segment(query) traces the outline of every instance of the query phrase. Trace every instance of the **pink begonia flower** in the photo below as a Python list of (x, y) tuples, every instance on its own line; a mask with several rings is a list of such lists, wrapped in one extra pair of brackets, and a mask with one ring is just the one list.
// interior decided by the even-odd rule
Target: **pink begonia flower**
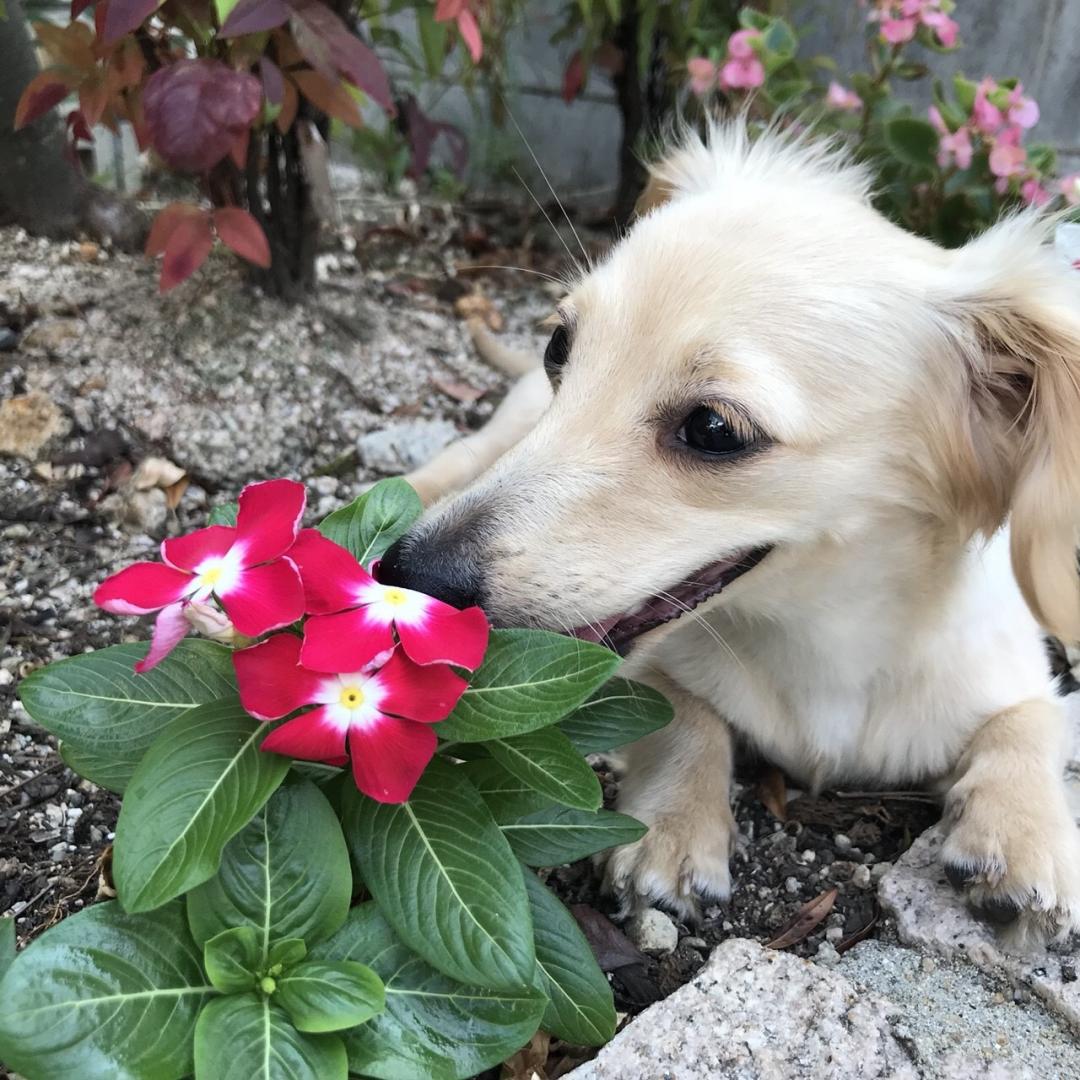
[(836, 81), (832, 81), (829, 85), (825, 100), (827, 105), (835, 109), (843, 111), (859, 111), (863, 104), (862, 99), (855, 92), (844, 87)]
[(690, 86), (693, 93), (698, 96), (703, 96), (717, 85), (718, 70), (715, 64), (706, 57), (694, 57), (687, 62), (687, 71), (690, 78)]
[(988, 78), (983, 80), (977, 85), (973, 111), (973, 117), (976, 128), (985, 134), (993, 135), (1004, 125), (1005, 119), (1001, 111), (988, 100), (988, 95), (997, 89), (997, 83), (993, 80)]
[(471, 9), (469, 0), (437, 0), (434, 18), (436, 22), (456, 21), (459, 32), (466, 45), (474, 63), (478, 63), (482, 56), (483, 48), (482, 39), (476, 15)]
[(94, 602), (106, 610), (120, 614), (147, 614), (158, 610), (149, 653), (134, 666), (137, 672), (147, 671), (163, 660), (190, 629), (184, 608), (192, 602), (204, 603), (212, 596), (220, 600), (237, 632), (251, 638), (293, 622), (304, 613), (304, 592), (296, 565), (285, 556), (296, 539), (306, 500), (304, 485), (283, 478), (248, 485), (240, 494), (236, 527), (211, 526), (178, 538), (166, 539), (161, 546), (162, 563), (138, 562), (107, 578), (94, 593)]
[(727, 44), (728, 58), (720, 70), (718, 81), (722, 89), (751, 89), (761, 86), (765, 80), (765, 70), (752, 45), (762, 38), (761, 32), (756, 30), (740, 30), (732, 35)]
[(379, 653), (394, 646), (394, 630), (405, 654), (418, 665), (449, 663), (472, 670), (481, 664), (490, 632), (486, 616), (478, 606), (460, 610), (420, 592), (379, 583), (348, 551), (324, 537), (316, 529), (303, 530), (290, 554), (300, 571), (309, 618), (305, 622), (302, 661), (311, 670), (331, 672), (359, 669)]
[(1040, 118), (1040, 110), (1036, 101), (1023, 95), (1023, 84), (1019, 84), (1010, 92), (1008, 100), (1007, 119), (1010, 124), (1014, 124), (1024, 129), (1029, 129), (1037, 124)]
[(1060, 179), (1060, 189), (1063, 196), (1069, 205), (1080, 205), (1080, 173), (1074, 173)]
[(928, 109), (928, 115), (931, 123), (940, 136), (939, 141), (937, 160), (940, 167), (944, 168), (955, 162), (960, 169), (967, 169), (971, 164), (973, 153), (970, 130), (966, 125), (962, 126), (954, 133), (950, 131), (937, 107), (932, 104)]
[(954, 46), (958, 37), (959, 27), (956, 21), (943, 12), (935, 10), (928, 10), (924, 9), (920, 16), (922, 24), (932, 29), (940, 44), (947, 49)]
[(989, 156), (989, 167), (994, 176), (1004, 179), (1014, 176), (1024, 171), (1024, 165), (1026, 161), (1026, 151), (1020, 144), (1022, 133), (1019, 127), (1011, 127), (1005, 129), (995, 141)]
[(232, 657), (243, 709), (260, 720), (275, 720), (306, 706), (316, 707), (290, 720), (266, 735), (260, 749), (307, 760), (341, 763), (350, 757), (355, 784), (363, 793), (382, 803), (405, 802), (435, 751), (438, 738), (429, 725), (448, 716), (468, 684), (446, 665), (418, 666), (397, 648), (377, 671), (363, 668), (343, 673), (316, 672), (300, 664), (301, 640), (292, 634), (282, 632), (255, 646), (235, 652)]
[(917, 20), (913, 18), (901, 19), (889, 18), (882, 21), (881, 30), (881, 36), (887, 43), (895, 45), (906, 43), (914, 38), (917, 28)]
[(1040, 207), (1049, 202), (1051, 198), (1051, 194), (1041, 183), (1037, 178), (1032, 177), (1024, 181), (1021, 187), (1021, 196), (1027, 204)]

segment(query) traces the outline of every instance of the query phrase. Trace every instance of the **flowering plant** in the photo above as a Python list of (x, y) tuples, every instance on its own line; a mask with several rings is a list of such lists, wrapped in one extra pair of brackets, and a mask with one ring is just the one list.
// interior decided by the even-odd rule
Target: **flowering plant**
[[(691, 95), (706, 104), (714, 92), (740, 99), (754, 117), (783, 124), (811, 124), (821, 133), (838, 135), (878, 172), (878, 206), (906, 227), (948, 245), (961, 243), (1015, 205), (1080, 204), (1080, 176), (1055, 180), (1056, 156), (1051, 146), (1026, 143), (1027, 134), (1039, 120), (1039, 108), (1017, 79), (982, 78), (978, 83), (957, 75), (949, 88), (936, 78), (932, 84), (933, 103), (923, 117), (893, 94), (894, 83), (928, 77), (933, 54), (956, 51), (961, 44), (952, 0), (875, 0), (867, 5), (866, 29), (869, 70), (840, 80), (829, 57), (800, 60), (798, 31), (782, 18), (748, 7), (740, 11), (741, 30), (696, 34), (685, 63), (685, 82)], [(910, 56), (913, 46), (923, 51), (925, 60)]]
[(490, 630), (480, 609), (460, 611), (425, 595), (378, 582), (378, 559), (421, 513), (418, 497), (403, 481), (386, 481), (311, 529), (300, 528), (306, 502), (302, 485), (277, 479), (243, 489), (238, 505), (216, 509), (207, 528), (162, 543), (162, 562), (136, 563), (101, 583), (96, 600), (118, 614), (156, 614), (151, 644), (116, 646), (54, 663), (25, 679), (19, 693), (31, 717), (60, 738), (64, 760), (90, 780), (124, 795), (111, 861), (117, 900), (95, 905), (50, 929), (15, 958), (0, 981), (0, 1059), (25, 1076), (235, 1077), (252, 1075), (252, 1061), (269, 1062), (267, 1077), (468, 1077), (496, 1064), (525, 1044), (540, 1026), (570, 1043), (592, 1046), (611, 1037), (616, 1021), (610, 990), (573, 918), (529, 868), (571, 861), (643, 835), (641, 823), (601, 808), (601, 785), (582, 755), (637, 739), (670, 720), (669, 704), (651, 689), (611, 678), (620, 659), (599, 645), (535, 630)]

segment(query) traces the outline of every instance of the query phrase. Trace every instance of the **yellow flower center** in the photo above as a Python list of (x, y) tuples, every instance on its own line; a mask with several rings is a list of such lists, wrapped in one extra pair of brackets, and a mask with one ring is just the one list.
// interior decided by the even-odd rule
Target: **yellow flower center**
[(222, 573), (222, 568), (219, 566), (215, 566), (202, 573), (199, 578), (199, 584), (203, 586), (212, 586), (216, 584), (220, 578)]
[(404, 591), (398, 588), (385, 588), (383, 599), (386, 603), (395, 606), (400, 606), (406, 603), (407, 597)]
[(341, 705), (349, 709), (355, 709), (360, 707), (364, 702), (364, 695), (361, 689), (355, 686), (346, 686), (341, 691), (339, 700)]

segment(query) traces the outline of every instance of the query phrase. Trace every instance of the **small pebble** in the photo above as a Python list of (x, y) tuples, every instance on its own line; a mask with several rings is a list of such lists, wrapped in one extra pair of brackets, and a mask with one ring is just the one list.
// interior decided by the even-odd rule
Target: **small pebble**
[(830, 941), (824, 941), (819, 945), (815, 955), (816, 961), (822, 965), (830, 968), (835, 966), (841, 961), (841, 956)]
[(786, 892), (792, 895), (798, 894), (800, 890), (800, 883), (797, 877), (788, 877), (785, 882), (785, 888)]
[(654, 955), (666, 954), (672, 952), (678, 944), (678, 931), (672, 919), (665, 913), (653, 908), (645, 908), (632, 916), (625, 925), (626, 936), (642, 951)]
[(934, 973), (937, 969), (937, 961), (931, 957), (927, 956), (922, 958), (920, 965), (921, 972), (928, 975)]
[(852, 842), (846, 834), (839, 833), (834, 836), (833, 841), (834, 846), (837, 851), (844, 852), (849, 851), (852, 846)]
[(835, 926), (837, 927), (831, 927), (826, 930), (826, 940), (833, 943), (843, 940), (844, 936), (844, 931), (842, 927)]
[(1076, 968), (1074, 964), (1062, 962), (1060, 972), (1062, 982), (1069, 983), (1077, 981), (1078, 976)]
[(853, 870), (851, 878), (852, 883), (856, 888), (865, 889), (870, 887), (871, 883), (871, 875), (870, 868), (865, 865), (857, 865)]
[(816, 853), (810, 849), (806, 849), (801, 853), (801, 858), (804, 863), (812, 863), (816, 861)]
[(706, 950), (708, 946), (707, 942), (702, 938), (694, 936), (689, 936), (681, 940), (680, 944), (689, 947), (701, 950)]
[(892, 863), (887, 861), (883, 861), (874, 864), (870, 869), (871, 878), (874, 883), (880, 882), (883, 877), (892, 869)]

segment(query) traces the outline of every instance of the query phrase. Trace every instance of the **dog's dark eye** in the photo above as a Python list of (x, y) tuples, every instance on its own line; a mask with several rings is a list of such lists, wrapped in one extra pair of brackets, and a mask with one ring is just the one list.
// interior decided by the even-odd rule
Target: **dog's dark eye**
[(729, 455), (745, 449), (749, 443), (745, 434), (737, 430), (727, 418), (714, 408), (707, 406), (700, 406), (688, 415), (679, 433), (680, 439), (688, 446), (703, 453), (714, 455)]
[(568, 359), (570, 344), (569, 335), (565, 326), (560, 325), (554, 330), (546, 348), (544, 356), (544, 366), (550, 379), (556, 377)]

